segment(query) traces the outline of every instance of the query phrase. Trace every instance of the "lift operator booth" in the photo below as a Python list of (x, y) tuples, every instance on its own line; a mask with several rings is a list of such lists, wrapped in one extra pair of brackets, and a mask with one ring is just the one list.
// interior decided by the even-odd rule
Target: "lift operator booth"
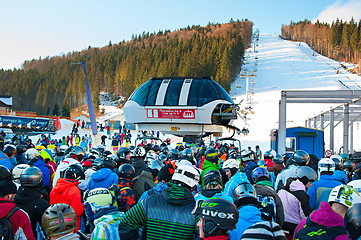
[[(299, 150), (303, 150), (310, 154), (315, 154), (320, 160), (323, 156), (324, 150), (324, 131), (316, 129), (311, 128), (299, 127), (294, 127), (290, 128), (286, 128), (286, 153), (291, 157), (294, 151)], [(277, 151), (278, 147), (278, 130), (272, 130), (271, 135), (271, 149)]]

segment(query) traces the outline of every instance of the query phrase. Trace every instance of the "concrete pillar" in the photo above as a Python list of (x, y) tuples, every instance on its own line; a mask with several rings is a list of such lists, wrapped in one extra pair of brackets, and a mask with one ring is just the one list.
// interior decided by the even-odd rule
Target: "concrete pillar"
[(317, 119), (316, 115), (313, 119), (313, 128), (316, 129), (317, 129)]
[(350, 122), (350, 141), (349, 139), (350, 143), (350, 147), (349, 150), (350, 148), (350, 153), (353, 153), (354, 150), (353, 147), (354, 149), (353, 144), (353, 133), (354, 129), (353, 128), (354, 122)]
[(284, 154), (286, 151), (286, 96), (285, 92), (282, 91), (281, 94), (281, 99), (279, 103), (279, 123), (278, 142), (278, 154)]
[(324, 130), (324, 114), (321, 114), (320, 117), (320, 129), (323, 130)]

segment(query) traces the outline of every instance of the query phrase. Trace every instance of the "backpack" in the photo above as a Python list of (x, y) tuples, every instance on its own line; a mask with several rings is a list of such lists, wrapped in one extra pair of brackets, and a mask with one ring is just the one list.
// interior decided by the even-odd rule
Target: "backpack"
[(14, 207), (1, 219), (0, 220), (0, 239), (3, 240), (12, 240), (14, 239), (14, 235), (12, 223), (11, 224), (10, 218), (16, 211), (20, 209), (21, 208), (15, 207)]
[(257, 195), (257, 206), (261, 213), (261, 216), (262, 220), (267, 221), (271, 221), (276, 222), (276, 205), (275, 200), (273, 196), (267, 196)]
[(295, 234), (294, 239), (295, 240), (319, 240), (317, 239), (324, 240), (330, 240), (334, 239), (338, 236), (346, 234), (346, 230), (344, 226), (337, 226), (328, 228), (325, 226), (319, 224), (311, 220), (309, 215), (309, 217), (307, 217), (305, 225)]

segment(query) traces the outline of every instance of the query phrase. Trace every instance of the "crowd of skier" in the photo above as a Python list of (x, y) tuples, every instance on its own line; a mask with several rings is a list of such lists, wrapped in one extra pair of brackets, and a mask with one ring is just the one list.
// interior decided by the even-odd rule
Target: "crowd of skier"
[(136, 146), (120, 147), (115, 153), (103, 145), (94, 147), (68, 146), (67, 141), (47, 142), (45, 138), (36, 145), (23, 138), (4, 141), (0, 154), (0, 239), (180, 239), (337, 239), (361, 239), (361, 153), (320, 158), (299, 149), (290, 155), (277, 155), (272, 151), (261, 152), (257, 145), (255, 151), (250, 148), (242, 150), (232, 144), (211, 142), (183, 143), (172, 144), (169, 138), (158, 145), (145, 139)]

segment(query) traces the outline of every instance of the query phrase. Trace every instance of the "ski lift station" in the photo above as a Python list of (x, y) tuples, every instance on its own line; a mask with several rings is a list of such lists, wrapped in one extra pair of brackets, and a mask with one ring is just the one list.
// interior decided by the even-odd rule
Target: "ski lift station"
[(237, 119), (237, 106), (226, 91), (217, 83), (208, 77), (195, 78), (179, 77), (175, 78), (152, 78), (143, 84), (134, 91), (124, 106), (124, 114), (126, 122), (137, 124), (138, 129), (152, 131), (160, 131), (164, 134), (171, 134), (184, 137), (189, 140), (194, 139), (200, 136), (206, 136), (215, 133), (222, 133), (230, 130), (237, 131), (241, 130), (231, 125), (232, 120)]

